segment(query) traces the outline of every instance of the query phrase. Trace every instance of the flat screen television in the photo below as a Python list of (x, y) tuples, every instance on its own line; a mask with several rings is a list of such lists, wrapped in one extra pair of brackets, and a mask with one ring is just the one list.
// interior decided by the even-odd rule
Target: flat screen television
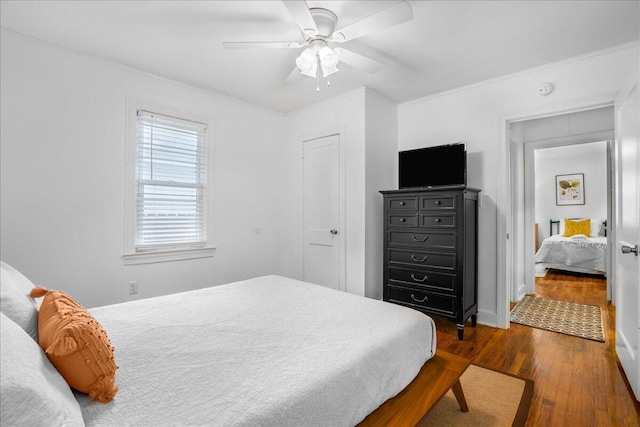
[(447, 186), (466, 186), (466, 142), (460, 142), (451, 144), (434, 146), (399, 152), (399, 188), (425, 188)]

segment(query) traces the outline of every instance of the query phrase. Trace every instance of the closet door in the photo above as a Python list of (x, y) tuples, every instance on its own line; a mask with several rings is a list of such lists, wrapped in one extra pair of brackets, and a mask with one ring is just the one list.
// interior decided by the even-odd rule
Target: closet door
[(340, 136), (336, 134), (304, 142), (303, 153), (303, 280), (309, 282), (344, 291), (340, 278), (340, 241), (342, 237), (340, 226)]

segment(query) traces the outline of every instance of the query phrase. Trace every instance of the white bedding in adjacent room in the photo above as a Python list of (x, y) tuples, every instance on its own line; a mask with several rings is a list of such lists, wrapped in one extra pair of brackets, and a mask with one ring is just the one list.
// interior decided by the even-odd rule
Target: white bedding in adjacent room
[(91, 309), (90, 311), (106, 330), (114, 348), (117, 365), (116, 384), (120, 389), (112, 403), (91, 402), (85, 395), (76, 394), (86, 425), (318, 426), (353, 426), (385, 401), (394, 396), (413, 380), (424, 363), (435, 354), (436, 344), (435, 324), (431, 318), (420, 312), (393, 304), (361, 297), (278, 276), (267, 276), (245, 281), (188, 292)]
[(588, 237), (581, 235), (567, 237), (557, 234), (545, 239), (535, 256), (536, 264), (541, 264), (543, 267), (585, 273), (606, 275), (606, 261), (607, 241), (607, 237)]

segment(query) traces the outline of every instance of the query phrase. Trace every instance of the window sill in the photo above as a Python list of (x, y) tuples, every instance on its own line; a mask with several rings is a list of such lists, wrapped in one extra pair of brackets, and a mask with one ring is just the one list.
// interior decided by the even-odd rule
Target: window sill
[(167, 262), (212, 257), (214, 257), (215, 247), (201, 247), (203, 248), (181, 249), (177, 249), (157, 251), (130, 253), (125, 253), (122, 257), (124, 265), (132, 265)]

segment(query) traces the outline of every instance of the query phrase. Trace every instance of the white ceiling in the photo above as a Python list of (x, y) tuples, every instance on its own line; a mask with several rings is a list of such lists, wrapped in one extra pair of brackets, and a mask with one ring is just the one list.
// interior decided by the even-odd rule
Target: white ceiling
[[(345, 64), (339, 64), (340, 72), (331, 77), (331, 87), (322, 86), (318, 94), (314, 78), (300, 76), (292, 82), (286, 82), (301, 49), (230, 50), (223, 47), (223, 41), (301, 41), (301, 33), (282, 1), (11, 1), (1, 0), (0, 24), (3, 29), (212, 91), (284, 113), (366, 86), (399, 103), (405, 102), (447, 90), (638, 40), (639, 36), (639, 1), (408, 1), (413, 9), (413, 20), (345, 43), (344, 47), (383, 62), (386, 66), (376, 74), (369, 74)], [(309, 1), (307, 6), (328, 8), (339, 16), (338, 29), (391, 5), (397, 1)]]

